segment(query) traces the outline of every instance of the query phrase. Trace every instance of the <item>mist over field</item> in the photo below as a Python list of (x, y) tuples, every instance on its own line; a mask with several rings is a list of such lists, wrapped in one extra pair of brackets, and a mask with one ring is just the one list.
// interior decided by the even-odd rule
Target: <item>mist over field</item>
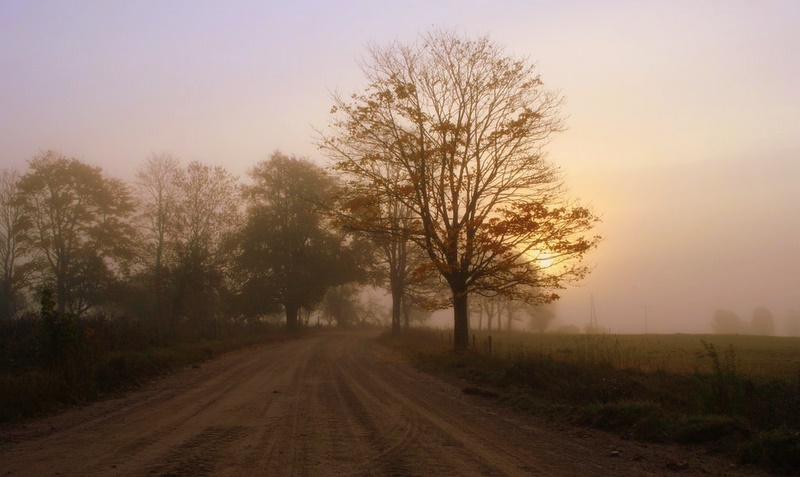
[(598, 191), (595, 196), (610, 197), (604, 212), (603, 242), (594, 257), (596, 268), (581, 287), (564, 291), (564, 301), (558, 307), (559, 315), (565, 319), (588, 316), (590, 295), (594, 295), (598, 319), (615, 332), (644, 333), (645, 307), (648, 318), (648, 332), (678, 332), (705, 333), (712, 331), (709, 325), (715, 309), (733, 310), (744, 320), (749, 320), (755, 307), (768, 307), (774, 315), (777, 334), (786, 334), (785, 322), (790, 311), (798, 308), (800, 276), (800, 220), (796, 177), (800, 177), (800, 161), (796, 154), (777, 153), (771, 157), (748, 160), (744, 158), (656, 167), (644, 167), (631, 171), (619, 171), (618, 181), (593, 182), (582, 174), (575, 180), (576, 188)]
[[(306, 157), (320, 167), (329, 164), (315, 145), (316, 129), (325, 131), (334, 91), (347, 95), (365, 86), (358, 66), (367, 45), (410, 40), (433, 25), (443, 25), (472, 36), (487, 34), (513, 54), (535, 61), (544, 84), (563, 93), (564, 132), (554, 135), (547, 147), (549, 159), (560, 168), (571, 195), (603, 218), (596, 231), (604, 240), (585, 259), (594, 270), (576, 286), (561, 290), (553, 326), (588, 324), (592, 301), (600, 327), (615, 333), (709, 333), (715, 309), (732, 310), (746, 323), (758, 306), (772, 311), (776, 334), (786, 334), (785, 319), (800, 306), (800, 94), (800, 4), (792, 1), (669, 2), (577, 1), (562, 2), (312, 2), (215, 4), (211, 2), (2, 2), (0, 12), (0, 168), (23, 170), (34, 156), (50, 148), (102, 168), (108, 175), (129, 182), (151, 154), (170, 154), (182, 160), (218, 165), (244, 181), (248, 170), (277, 150)], [(453, 325), (438, 317), (433, 323)]]
[(211, 1), (0, 0), (0, 462), (5, 475), (429, 475), (734, 476), (800, 475), (800, 2), (793, 0), (606, 0)]

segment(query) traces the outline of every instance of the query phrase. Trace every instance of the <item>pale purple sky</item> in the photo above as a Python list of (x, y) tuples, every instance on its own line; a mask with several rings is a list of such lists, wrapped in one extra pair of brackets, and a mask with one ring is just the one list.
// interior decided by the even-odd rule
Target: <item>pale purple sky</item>
[(0, 167), (22, 168), (38, 151), (51, 148), (101, 166), (114, 176), (129, 180), (142, 160), (155, 151), (220, 165), (239, 175), (276, 149), (324, 162), (313, 144), (314, 129), (327, 125), (331, 90), (349, 93), (364, 85), (357, 64), (367, 44), (411, 40), (431, 27), (446, 26), (471, 35), (488, 34), (510, 52), (536, 62), (547, 86), (563, 91), (568, 129), (550, 146), (550, 158), (561, 166), (575, 194), (602, 214), (604, 242), (590, 258), (596, 269), (580, 288), (565, 291), (558, 307), (561, 323), (586, 324), (593, 294), (600, 324), (616, 332), (643, 332), (644, 306), (648, 306), (650, 332), (705, 332), (715, 307), (731, 308), (746, 320), (755, 306), (771, 307), (780, 326), (789, 309), (800, 309), (800, 11), (800, 2), (757, 0), (683, 1), (325, 1), (7, 1), (0, 2)]

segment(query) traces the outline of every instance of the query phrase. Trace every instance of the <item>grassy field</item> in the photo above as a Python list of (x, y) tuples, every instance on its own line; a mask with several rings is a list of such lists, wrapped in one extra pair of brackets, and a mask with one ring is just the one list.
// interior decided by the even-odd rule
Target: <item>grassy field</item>
[(561, 419), (610, 431), (625, 437), (649, 441), (674, 442), (703, 446), (709, 450), (728, 454), (743, 462), (760, 465), (791, 475), (800, 475), (800, 338), (705, 335), (578, 335), (511, 333), (476, 333), (472, 338), (472, 348), (468, 353), (454, 354), (451, 349), (449, 332), (439, 330), (413, 330), (398, 339), (383, 337), (384, 343), (402, 351), (420, 368), (465, 379), (471, 382), (463, 391), (497, 399), (506, 404), (554, 419)]
[(800, 337), (751, 336), (741, 335), (694, 335), (682, 334), (660, 335), (592, 335), (582, 334), (576, 335), (525, 333), (475, 333), (476, 348), (488, 352), (489, 335), (492, 337), (493, 352), (502, 355), (514, 355), (522, 352), (573, 363), (592, 364), (608, 364), (617, 368), (649, 372), (688, 373), (713, 372), (713, 362), (704, 343), (710, 344), (721, 354), (733, 352), (739, 374), (755, 380), (794, 380), (800, 378)]

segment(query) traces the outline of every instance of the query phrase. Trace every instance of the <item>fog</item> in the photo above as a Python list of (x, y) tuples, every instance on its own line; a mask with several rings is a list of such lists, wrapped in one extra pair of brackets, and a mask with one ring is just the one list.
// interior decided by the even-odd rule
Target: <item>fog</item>
[(600, 325), (614, 332), (638, 333), (647, 332), (707, 332), (714, 309), (731, 309), (746, 320), (757, 305), (773, 311), (778, 333), (789, 310), (800, 309), (800, 88), (800, 3), (791, 1), (667, 2), (514, 2), (287, 2), (283, 4), (188, 2), (9, 2), (0, 3), (0, 167), (20, 169), (41, 150), (54, 149), (96, 165), (127, 181), (150, 153), (169, 153), (184, 159), (222, 165), (239, 175), (277, 149), (325, 163), (313, 144), (314, 129), (326, 126), (333, 91), (348, 93), (363, 87), (358, 61), (368, 44), (410, 40), (433, 25), (446, 25), (476, 35), (488, 33), (512, 53), (535, 60), (545, 84), (564, 93), (567, 131), (553, 139), (547, 150), (574, 194), (604, 218), (597, 232), (605, 238), (587, 260), (595, 269), (579, 286), (561, 291), (557, 323), (587, 324), (592, 298)]
[(611, 198), (605, 208), (604, 241), (592, 258), (596, 268), (582, 287), (564, 292), (559, 311), (561, 316), (588, 321), (590, 295), (594, 295), (595, 306), (600, 324), (620, 332), (644, 332), (646, 306), (649, 332), (708, 332), (713, 311), (718, 308), (734, 310), (743, 320), (748, 319), (756, 306), (769, 307), (775, 316), (778, 332), (788, 311), (797, 308), (800, 286), (800, 226), (796, 177), (800, 177), (800, 160), (787, 156), (748, 160), (744, 159), (644, 168), (618, 173), (616, 180), (585, 187)]

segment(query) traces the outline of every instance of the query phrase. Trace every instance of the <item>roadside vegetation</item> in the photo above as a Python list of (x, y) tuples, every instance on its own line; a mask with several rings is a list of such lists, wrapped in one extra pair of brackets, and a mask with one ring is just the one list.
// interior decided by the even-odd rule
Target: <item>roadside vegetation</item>
[(198, 333), (185, 325), (169, 331), (129, 319), (109, 319), (98, 317), (77, 319), (74, 315), (58, 315), (49, 294), (44, 294), (41, 312), (10, 321), (0, 321), (0, 423), (23, 420), (99, 399), (119, 391), (132, 388), (158, 377), (189, 366), (193, 366), (231, 351), (253, 345), (288, 339), (293, 336), (277, 326), (262, 322), (220, 323), (213, 332)]
[(421, 369), (467, 380), (463, 392), (498, 400), (510, 406), (553, 419), (603, 429), (627, 438), (649, 441), (701, 445), (705, 450), (730, 455), (742, 463), (763, 466), (779, 472), (800, 476), (800, 338), (700, 335), (578, 335), (511, 333), (476, 334), (471, 337), (470, 351), (453, 354), (448, 330), (414, 330), (399, 338), (381, 337), (384, 343), (403, 352)]

